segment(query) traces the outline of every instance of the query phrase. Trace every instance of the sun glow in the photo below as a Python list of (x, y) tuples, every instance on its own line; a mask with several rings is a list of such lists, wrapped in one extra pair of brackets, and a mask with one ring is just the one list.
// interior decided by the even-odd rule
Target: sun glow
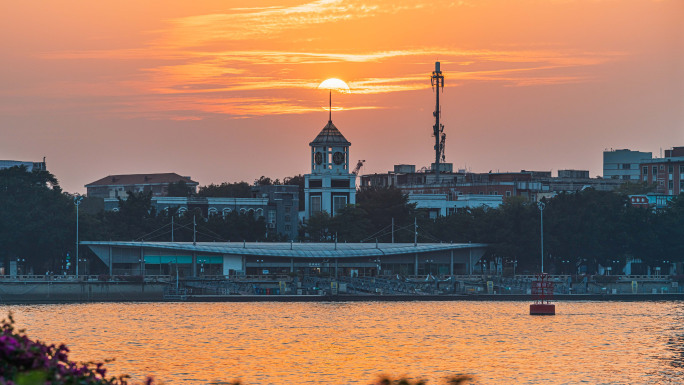
[(350, 93), (350, 89), (348, 85), (343, 81), (339, 79), (335, 78), (330, 78), (323, 81), (317, 88), (322, 89), (334, 90), (345, 93)]

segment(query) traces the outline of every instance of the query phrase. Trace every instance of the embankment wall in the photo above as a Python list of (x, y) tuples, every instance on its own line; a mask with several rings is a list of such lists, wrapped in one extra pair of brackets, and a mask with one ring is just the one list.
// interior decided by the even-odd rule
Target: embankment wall
[(163, 301), (163, 291), (167, 284), (163, 283), (120, 282), (24, 282), (0, 282), (0, 304), (60, 303), (71, 302), (117, 302), (140, 301)]

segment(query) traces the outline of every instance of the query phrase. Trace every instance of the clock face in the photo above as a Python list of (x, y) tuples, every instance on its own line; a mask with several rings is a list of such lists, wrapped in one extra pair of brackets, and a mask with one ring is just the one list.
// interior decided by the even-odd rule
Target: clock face
[(319, 165), (322, 164), (323, 158), (323, 156), (321, 152), (316, 152), (314, 157), (315, 163)]
[(337, 165), (344, 163), (345, 159), (345, 155), (341, 152), (335, 152), (333, 155), (333, 162)]

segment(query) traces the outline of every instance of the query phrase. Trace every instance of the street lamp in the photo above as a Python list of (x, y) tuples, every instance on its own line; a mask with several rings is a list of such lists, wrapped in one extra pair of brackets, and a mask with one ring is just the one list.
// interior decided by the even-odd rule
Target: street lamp
[(563, 274), (568, 274), (569, 267), (570, 261), (568, 260), (563, 260), (561, 261), (562, 265)]
[(541, 235), (541, 273), (545, 272), (544, 271), (544, 261), (543, 254), (544, 256), (543, 249), (544, 244), (543, 239), (543, 209), (544, 211), (546, 205), (543, 201), (539, 201), (541, 202), (538, 202), (538, 207), (540, 211), (540, 215)]
[(433, 264), (434, 260), (430, 259), (426, 259), (426, 265), (425, 270), (426, 268), (426, 274), (427, 276), (431, 275), (432, 262)]
[(516, 271), (517, 263), (518, 263), (517, 259), (514, 259), (513, 264), (513, 275), (515, 279)]
[(77, 194), (74, 198), (74, 203), (76, 206), (76, 278), (78, 281), (79, 271), (79, 221), (78, 223), (79, 217), (79, 207), (82, 202), (84, 197)]

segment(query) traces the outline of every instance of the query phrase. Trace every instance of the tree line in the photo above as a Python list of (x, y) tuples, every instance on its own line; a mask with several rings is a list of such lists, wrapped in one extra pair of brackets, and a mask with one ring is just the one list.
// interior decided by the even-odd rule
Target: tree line
[[(514, 266), (519, 273), (539, 271), (541, 262), (541, 213), (536, 203), (517, 197), (506, 199), (499, 208), (473, 207), (459, 210), (448, 216), (431, 219), (426, 211), (416, 208), (400, 190), (392, 188), (366, 188), (357, 191), (357, 204), (348, 206), (332, 217), (326, 212), (318, 213), (300, 225), (299, 240), (305, 242), (424, 242), (484, 243), (489, 244), (485, 258), (509, 267)], [(655, 210), (631, 206), (625, 191), (609, 192), (587, 189), (579, 192), (563, 193), (544, 201), (543, 217), (545, 270), (554, 273), (577, 273), (580, 265), (589, 273), (596, 272), (599, 265), (612, 267), (618, 273), (629, 259), (638, 259), (650, 267), (665, 267), (672, 262), (684, 262), (684, 195), (676, 196), (664, 210)], [(63, 191), (54, 175), (46, 171), (27, 171), (22, 166), (0, 170), (0, 260), (6, 268), (11, 259), (23, 261), (24, 272), (62, 271), (67, 253), (74, 257), (76, 244), (76, 216), (73, 196)], [(79, 214), (79, 240), (120, 240), (171, 241), (200, 241), (281, 241), (268, 232), (263, 218), (235, 212), (225, 216), (203, 217), (200, 211), (190, 210), (181, 215), (174, 209), (157, 212), (151, 202), (151, 193), (130, 193), (127, 200), (119, 200), (118, 212), (88, 209), (89, 199), (84, 201)], [(247, 193), (247, 182), (202, 186), (196, 194), (202, 196), (234, 196)], [(303, 177), (299, 174), (284, 181), (303, 187)], [(282, 183), (262, 176), (256, 183)], [(96, 261), (87, 248), (81, 247), (80, 253)], [(183, 194), (183, 188), (174, 189), (175, 194)]]

